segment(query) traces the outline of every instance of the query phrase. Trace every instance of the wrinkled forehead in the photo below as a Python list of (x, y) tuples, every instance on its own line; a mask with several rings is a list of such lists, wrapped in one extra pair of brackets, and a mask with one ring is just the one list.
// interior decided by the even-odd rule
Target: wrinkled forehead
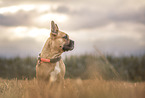
[(57, 37), (63, 37), (67, 35), (67, 34), (61, 31), (59, 31)]

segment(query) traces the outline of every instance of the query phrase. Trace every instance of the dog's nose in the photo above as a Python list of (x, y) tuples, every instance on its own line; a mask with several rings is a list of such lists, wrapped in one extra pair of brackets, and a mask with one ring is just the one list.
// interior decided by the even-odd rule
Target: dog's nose
[(64, 52), (65, 51), (73, 50), (74, 48), (74, 41), (72, 40), (70, 40), (68, 45), (64, 45), (63, 48)]
[(74, 41), (72, 40), (70, 40), (70, 43), (74, 45)]
[(72, 40), (70, 40), (70, 45), (69, 43), (70, 50), (73, 50), (74, 48), (74, 41)]

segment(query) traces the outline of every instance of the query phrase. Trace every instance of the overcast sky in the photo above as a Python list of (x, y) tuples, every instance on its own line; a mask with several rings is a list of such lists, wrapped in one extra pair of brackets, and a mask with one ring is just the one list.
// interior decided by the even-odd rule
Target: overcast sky
[(96, 53), (94, 47), (94, 46), (98, 49), (104, 54), (123, 55), (134, 55), (143, 54), (145, 51), (145, 0), (71, 0), (27, 0), (0, 0), (0, 57), (12, 57), (19, 56), (23, 57), (30, 56), (37, 56), (41, 50), (46, 40), (49, 36), (50, 32), (50, 23), (53, 19), (58, 25), (61, 31), (67, 32), (71, 39), (75, 40), (75, 50), (64, 54), (70, 55), (75, 54), (92, 53)]

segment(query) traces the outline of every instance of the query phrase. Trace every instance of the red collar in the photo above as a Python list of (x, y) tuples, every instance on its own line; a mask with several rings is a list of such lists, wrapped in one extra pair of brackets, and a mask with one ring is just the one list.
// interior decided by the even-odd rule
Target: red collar
[(42, 62), (45, 62), (50, 63), (50, 59), (40, 58), (41, 63)]
[(41, 54), (39, 54), (38, 59), (39, 63), (45, 62), (46, 63), (55, 63), (59, 61), (60, 61), (61, 57), (61, 56), (51, 59), (47, 59), (43, 58), (40, 57)]

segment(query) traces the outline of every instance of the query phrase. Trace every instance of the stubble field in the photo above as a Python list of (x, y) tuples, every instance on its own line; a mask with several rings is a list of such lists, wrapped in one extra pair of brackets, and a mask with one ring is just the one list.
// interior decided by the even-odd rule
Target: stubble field
[(13, 80), (0, 79), (0, 98), (145, 98), (145, 82), (135, 83), (126, 82), (120, 81), (116, 81), (110, 80), (112, 81), (108, 81), (101, 79), (94, 79), (82, 80), (78, 78), (79, 79), (65, 79), (65, 88), (60, 84), (53, 84), (51, 85), (43, 83), (38, 83), (36, 79), (28, 80), (27, 79), (23, 80), (11, 79)]

